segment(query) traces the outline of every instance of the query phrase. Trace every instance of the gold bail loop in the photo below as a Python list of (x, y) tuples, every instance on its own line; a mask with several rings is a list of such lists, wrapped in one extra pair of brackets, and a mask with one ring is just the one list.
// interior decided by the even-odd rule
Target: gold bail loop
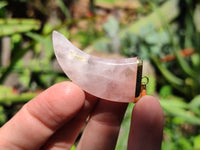
[(142, 87), (141, 86), (142, 89), (141, 88), (141, 92), (143, 88), (144, 89), (146, 89), (146, 86), (149, 82), (149, 78), (147, 76), (143, 76), (142, 78), (143, 79), (141, 80), (146, 79), (146, 81), (142, 81), (141, 85)]
[(141, 86), (141, 91), (139, 97), (137, 97), (135, 98), (135, 102), (138, 102), (140, 98), (146, 95), (147, 95), (146, 90), (146, 86), (149, 82), (149, 78), (147, 76), (143, 76), (142, 78), (143, 79), (141, 80), (146, 79), (146, 82), (142, 81)]

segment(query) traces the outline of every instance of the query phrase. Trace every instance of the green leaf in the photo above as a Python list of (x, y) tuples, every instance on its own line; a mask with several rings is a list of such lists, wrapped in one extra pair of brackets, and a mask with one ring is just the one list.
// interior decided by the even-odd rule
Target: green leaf
[[(119, 36), (121, 40), (127, 36), (127, 33), (131, 34), (133, 33), (137, 35), (140, 34), (141, 28), (142, 30), (146, 28), (148, 27), (146, 26), (151, 26), (152, 24), (153, 28), (160, 29), (163, 25), (162, 21), (161, 20), (158, 16), (157, 12), (152, 12), (152, 13), (144, 17), (142, 17), (137, 21), (135, 23), (135, 21), (125, 28), (119, 31)], [(162, 14), (162, 15), (166, 17), (166, 22), (170, 22), (174, 20), (179, 14), (179, 10), (178, 3), (179, 5), (179, 0), (168, 0), (159, 7), (160, 11)], [(105, 42), (101, 44), (106, 44), (106, 46), (109, 42), (108, 38), (103, 37), (103, 38), (98, 39), (94, 41), (94, 45), (99, 42), (103, 41)]]
[(27, 32), (29, 33), (26, 33), (26, 37), (27, 36), (33, 39), (38, 42), (40, 42), (44, 44), (45, 44), (45, 47), (46, 45), (49, 49), (52, 48), (51, 44), (52, 46), (52, 42), (47, 39), (46, 37), (36, 33), (31, 32)]
[(151, 55), (156, 55), (160, 54), (160, 50), (161, 48), (157, 45), (153, 46), (152, 47), (151, 45), (150, 50)]
[(5, 96), (0, 96), (0, 104), (5, 104), (3, 105), (12, 104), (25, 103), (27, 102), (36, 96), (38, 95), (35, 93), (25, 93), (18, 95), (10, 93), (9, 95)]
[(195, 9), (193, 18), (195, 26), (198, 32), (199, 31), (200, 33), (200, 4), (196, 5), (196, 8)]
[(172, 87), (169, 85), (165, 85), (163, 86), (162, 86), (159, 92), (159, 94), (162, 98), (166, 98), (172, 94)]
[(16, 64), (20, 59), (21, 61), (21, 59), (24, 55), (25, 53), (31, 49), (35, 42), (34, 41), (32, 42), (27, 46), (25, 48), (19, 49), (21, 50), (12, 57), (12, 61), (8, 67), (3, 71), (0, 77), (0, 82), (1, 84), (12, 70), (13, 72), (13, 68), (17, 65)]
[(200, 95), (197, 95), (197, 96), (193, 98), (189, 104), (189, 107), (192, 108), (200, 107)]
[(117, 35), (119, 31), (119, 22), (117, 21), (118, 20), (113, 17), (109, 17), (108, 21), (105, 23), (103, 25), (104, 30), (106, 31), (109, 36), (109, 37), (113, 37), (117, 36)]
[(25, 87), (29, 87), (29, 85), (31, 78), (30, 79), (31, 74), (31, 70), (27, 68), (24, 68), (21, 74), (20, 73), (20, 78), (19, 78), (21, 82)]
[(192, 77), (196, 78), (197, 74), (191, 67), (187, 61), (179, 54), (177, 50), (174, 50), (174, 53), (177, 59), (179, 65), (186, 75), (188, 75)]
[(169, 107), (170, 108), (171, 107), (175, 108), (184, 109), (188, 108), (187, 102), (186, 104), (184, 101), (174, 99), (173, 97), (171, 98), (169, 97), (167, 98), (171, 100), (167, 100), (163, 99), (159, 101), (162, 107), (163, 105), (164, 108), (168, 108)]
[(75, 145), (73, 145), (70, 150), (75, 150), (76, 149)]
[(166, 79), (167, 81), (171, 83), (176, 85), (177, 86), (183, 86), (184, 85), (184, 81), (181, 79), (177, 77), (164, 67), (162, 66), (157, 57), (152, 57), (152, 59), (155, 64), (158, 68), (162, 74)]
[(69, 9), (66, 7), (64, 2), (62, 1), (64, 0), (56, 0), (59, 6), (66, 17), (67, 19), (71, 19), (71, 15)]
[(195, 150), (199, 150), (200, 148), (200, 135), (199, 135), (195, 137), (193, 141), (194, 143), (194, 148)]
[(194, 114), (189, 111), (188, 111), (184, 108), (188, 108), (187, 103), (181, 101), (167, 100), (162, 100), (160, 101), (161, 105), (166, 112), (171, 115), (175, 117), (179, 117), (185, 121), (185, 122), (196, 125), (200, 125), (200, 118), (196, 117)]
[(22, 35), (20, 34), (13, 34), (11, 37), (12, 42), (15, 43), (20, 43), (18, 42), (22, 41)]
[(12, 88), (7, 86), (0, 85), (0, 97), (2, 97), (10, 95), (12, 92)]
[(131, 117), (133, 108), (135, 104), (133, 103), (129, 103), (125, 114), (122, 122), (119, 135), (118, 140), (116, 145), (115, 150), (123, 150), (127, 149), (127, 144), (129, 133), (130, 126), (131, 122)]
[(194, 67), (198, 68), (200, 64), (200, 58), (198, 53), (196, 53), (197, 54), (193, 54), (191, 57), (191, 60)]
[(159, 35), (155, 32), (151, 32), (151, 34), (149, 34), (144, 37), (146, 42), (150, 44), (154, 44), (158, 43), (159, 37)]
[(6, 36), (14, 34), (19, 33), (27, 32), (33, 30), (38, 30), (40, 28), (40, 24), (41, 24), (39, 20), (31, 19), (0, 19), (0, 37), (2, 36)]
[(99, 39), (101, 40), (94, 41), (93, 46), (94, 44), (94, 48), (100, 51), (100, 50), (104, 52), (108, 52), (110, 48), (109, 47), (110, 42), (109, 39)]
[[(45, 63), (49, 64), (49, 60), (52, 55), (53, 51), (51, 50), (53, 50), (52, 43), (50, 37), (51, 36), (43, 36), (39, 34), (31, 32), (27, 32), (29, 33), (26, 33), (26, 35), (39, 43), (44, 44), (45, 46), (45, 56), (44, 60), (46, 60), (47, 62)], [(43, 61), (43, 62), (44, 63), (46, 61)]]
[(188, 139), (181, 137), (180, 140), (179, 138), (177, 142), (179, 143), (177, 143), (179, 148), (179, 149), (188, 150), (193, 150), (192, 146)]
[(3, 125), (6, 121), (7, 117), (6, 116), (5, 111), (3, 106), (0, 106), (0, 125)]
[(169, 112), (171, 115), (182, 118), (185, 122), (195, 125), (200, 125), (200, 119), (192, 114), (192, 113), (183, 109), (171, 107), (165, 107), (165, 110)]
[(147, 95), (153, 95), (156, 90), (156, 78), (152, 75), (147, 75), (147, 76), (149, 79), (149, 84), (148, 82), (146, 89), (147, 87)]
[(162, 144), (162, 150), (173, 150), (174, 146), (175, 148), (175, 143), (173, 142), (167, 141), (163, 141)]
[[(36, 94), (34, 93), (24, 93), (19, 95), (15, 94), (13, 94), (13, 89), (10, 87), (0, 85), (0, 104), (7, 104), (14, 103), (12, 104), (17, 103), (22, 103), (26, 102), (36, 96)], [(2, 111), (3, 111), (1, 107), (0, 108), (0, 114), (1, 112)], [(1, 120), (1, 115), (0, 118)]]
[(158, 15), (158, 12), (161, 16), (165, 16), (165, 18), (166, 22), (170, 22), (176, 18), (179, 14), (179, 8), (178, 6), (179, 0), (169, 0), (162, 4), (158, 9), (158, 11), (159, 12), (154, 11), (150, 14), (147, 16), (143, 17), (139, 20), (136, 22), (135, 22), (127, 28), (126, 28), (120, 32), (120, 35), (123, 36), (124, 34), (124, 32), (129, 33), (136, 33), (140, 32), (141, 29), (146, 27), (148, 25), (152, 24), (154, 28), (159, 28), (163, 26), (163, 22), (162, 21)]
[(1, 9), (8, 5), (9, 4), (5, 1), (1, 1), (0, 4), (0, 9)]
[(178, 117), (174, 117), (172, 120), (172, 123), (175, 124), (180, 125), (185, 123), (185, 122), (182, 118)]

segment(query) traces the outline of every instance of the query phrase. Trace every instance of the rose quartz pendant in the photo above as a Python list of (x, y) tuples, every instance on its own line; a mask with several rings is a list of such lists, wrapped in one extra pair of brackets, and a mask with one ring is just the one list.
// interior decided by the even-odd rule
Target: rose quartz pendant
[(108, 59), (92, 56), (80, 50), (76, 47), (68, 40), (61, 34), (55, 31), (53, 33), (53, 45), (54, 49), (58, 62), (65, 73), (71, 80), (81, 88), (87, 92), (97, 97), (108, 100), (118, 102), (135, 102), (135, 97), (139, 96), (140, 93), (142, 73), (142, 62), (141, 58), (137, 57), (124, 59)]

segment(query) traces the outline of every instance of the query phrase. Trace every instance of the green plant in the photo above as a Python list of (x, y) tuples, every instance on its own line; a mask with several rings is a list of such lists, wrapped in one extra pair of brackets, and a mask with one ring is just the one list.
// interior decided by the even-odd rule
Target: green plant
[[(179, 5), (180, 13), (173, 22), (168, 22), (165, 16), (153, 2), (148, 3), (152, 6), (152, 10), (156, 13), (162, 24), (161, 28), (155, 28), (156, 24), (150, 24), (135, 33), (127, 32), (121, 37), (121, 53), (127, 56), (131, 57), (139, 55), (146, 59), (150, 60), (157, 70), (157, 91), (159, 91), (160, 102), (165, 114), (164, 141), (163, 139), (162, 149), (166, 150), (170, 149), (175, 150), (186, 149), (191, 150), (199, 148), (198, 142), (200, 133), (199, 129), (200, 123), (199, 91), (200, 87), (199, 77), (200, 73), (199, 71), (200, 63), (200, 53), (199, 38), (200, 34), (199, 29), (199, 8), (199, 2), (195, 1), (179, 1)], [(172, 56), (173, 59), (162, 62), (162, 58), (169, 58), (166, 56)], [(192, 53), (184, 55), (180, 53), (187, 51)]]
[[(10, 44), (11, 50), (10, 63), (7, 67), (0, 64), (0, 83), (2, 84), (11, 73), (18, 73), (20, 85), (28, 91), (34, 91), (40, 88), (46, 88), (55, 83), (68, 79), (63, 73), (53, 69), (52, 65), (55, 60), (51, 39), (51, 34), (53, 30), (58, 30), (73, 41), (78, 41), (80, 48), (85, 48), (92, 43), (95, 48), (111, 52), (116, 52), (128, 57), (133, 57), (137, 55), (149, 60), (156, 69), (156, 76), (149, 76), (151, 82), (147, 86), (147, 92), (152, 95), (156, 93), (159, 99), (165, 114), (165, 120), (164, 137), (162, 150), (199, 149), (200, 121), (200, 92), (199, 94), (200, 84), (199, 72), (200, 64), (200, 31), (199, 27), (200, 5), (198, 1), (178, 0), (162, 0), (156, 1), (142, 0), (146, 7), (141, 7), (136, 14), (138, 17), (136, 21), (127, 25), (122, 24), (113, 17), (111, 17), (105, 22), (103, 26), (106, 36), (100, 31), (96, 31), (95, 26), (95, 19), (102, 18), (97, 16), (89, 18), (74, 19), (69, 8), (60, 0), (56, 0), (58, 14), (62, 14), (61, 18), (53, 18), (53, 25), (52, 23), (51, 12), (48, 14), (47, 1), (33, 1), (25, 0), (5, 1), (0, 1), (0, 40), (6, 37), (10, 38)], [(13, 93), (14, 88), (8, 88), (4, 86), (0, 86), (0, 125), (3, 125), (16, 111), (21, 105), (34, 97), (37, 93)], [(122, 124), (122, 128), (116, 149), (126, 149), (126, 147), (130, 125), (131, 112), (135, 104), (130, 104), (128, 108)], [(34, 9), (28, 10), (26, 6), (24, 9), (14, 13), (10, 6), (15, 3), (24, 4), (30, 7), (32, 2), (38, 7)], [(181, 52), (186, 49), (192, 49), (192, 54), (182, 56)], [(82, 21), (87, 22), (87, 27), (79, 29), (78, 24)], [(174, 59), (163, 62), (162, 59), (169, 55)], [(28, 54), (32, 57), (26, 62), (22, 59)], [(110, 4), (117, 1), (109, 0)], [(6, 18), (10, 12), (10, 19)], [(140, 12), (141, 8), (145, 10)], [(33, 17), (30, 20), (28, 16)], [(0, 46), (0, 53), (2, 51)]]

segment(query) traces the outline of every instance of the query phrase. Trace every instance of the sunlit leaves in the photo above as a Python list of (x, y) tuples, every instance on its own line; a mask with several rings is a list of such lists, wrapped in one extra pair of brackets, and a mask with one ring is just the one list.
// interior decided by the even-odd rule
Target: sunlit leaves
[(27, 32), (33, 30), (38, 30), (40, 27), (40, 21), (33, 19), (0, 19), (0, 37), (3, 36), (11, 35), (16, 33), (20, 33)]
[(194, 17), (193, 20), (194, 18), (194, 23), (196, 28), (198, 31), (199, 33), (200, 31), (200, 4), (196, 5), (196, 7), (194, 13)]

